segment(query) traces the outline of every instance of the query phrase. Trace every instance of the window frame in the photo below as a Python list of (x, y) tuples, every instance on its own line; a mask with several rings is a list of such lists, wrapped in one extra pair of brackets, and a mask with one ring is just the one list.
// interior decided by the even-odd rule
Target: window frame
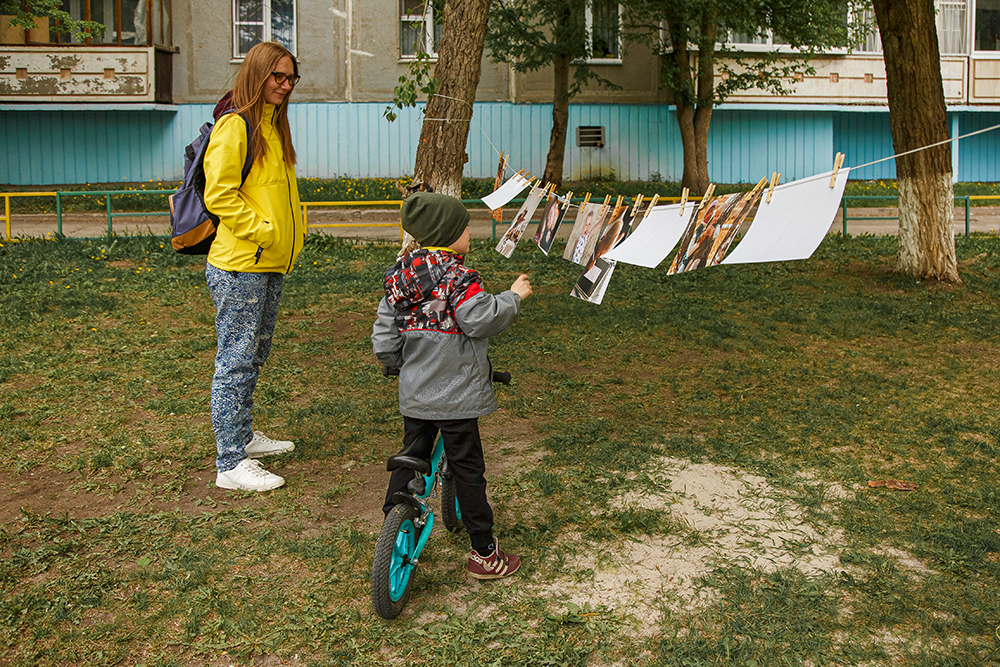
[(588, 55), (584, 62), (588, 64), (622, 64), (622, 55), (624, 46), (623, 41), (623, 7), (621, 3), (616, 3), (618, 28), (617, 31), (617, 56), (612, 58), (597, 58), (593, 57), (593, 24), (594, 20), (593, 7), (594, 0), (588, 0), (585, 4), (585, 28), (586, 48)]
[[(151, 46), (158, 49), (172, 50), (175, 48), (173, 39), (172, 0), (136, 0), (145, 6), (145, 22), (142, 27), (146, 33), (145, 42), (139, 43), (125, 44), (122, 35), (122, 7), (120, 1), (113, 3), (111, 9), (113, 21), (106, 24), (106, 17), (100, 22), (105, 24), (106, 29), (101, 38), (87, 37), (72, 39), (66, 35), (55, 32), (49, 44), (53, 46), (82, 46), (112, 47)], [(89, 0), (63, 0), (59, 7), (72, 16), (76, 14), (80, 17), (75, 20), (94, 20), (94, 8)], [(133, 40), (137, 32), (133, 30), (131, 34)], [(164, 37), (163, 41), (157, 41), (157, 36)], [(106, 39), (110, 35), (115, 35), (113, 40)], [(154, 13), (153, 9), (158, 9), (158, 18)]]
[(979, 0), (967, 0), (967, 8), (971, 5), (971, 12), (967, 9), (970, 28), (969, 39), (970, 37), (969, 51), (971, 54), (984, 59), (995, 58), (1000, 58), (1000, 48), (992, 50), (981, 50), (976, 48), (977, 32), (977, 9), (976, 5)]
[(422, 24), (422, 30), (424, 51), (429, 57), (431, 62), (436, 62), (439, 54), (435, 48), (434, 29), (434, 10), (433, 3), (429, 0), (423, 2), (424, 11), (422, 15), (405, 13), (405, 0), (398, 0), (399, 18), (397, 22), (398, 40), (398, 60), (405, 62), (417, 60), (417, 54), (409, 55), (403, 53), (403, 23)]
[[(272, 11), (271, 6), (272, 0), (260, 0), (262, 7), (262, 18), (260, 22), (252, 21), (238, 21), (238, 7), (240, 0), (232, 0), (231, 5), (232, 27), (232, 62), (241, 62), (245, 59), (246, 53), (239, 53), (239, 28), (243, 25), (262, 25), (261, 42), (272, 41)], [(296, 0), (291, 0), (292, 12), (292, 45), (288, 49), (297, 59), (297, 38), (298, 22), (297, 17), (298, 13)]]

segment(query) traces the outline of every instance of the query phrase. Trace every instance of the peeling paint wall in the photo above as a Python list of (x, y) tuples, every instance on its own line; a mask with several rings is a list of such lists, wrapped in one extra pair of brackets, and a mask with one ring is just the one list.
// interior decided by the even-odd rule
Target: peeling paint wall
[(128, 47), (112, 48), (68, 47), (57, 52), (16, 47), (0, 47), (0, 101), (69, 102), (151, 102), (154, 98), (152, 68), (152, 47)]

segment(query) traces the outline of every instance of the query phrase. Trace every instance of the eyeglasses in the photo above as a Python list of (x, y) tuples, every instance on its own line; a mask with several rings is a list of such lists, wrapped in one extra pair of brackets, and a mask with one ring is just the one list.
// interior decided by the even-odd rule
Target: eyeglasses
[(301, 78), (299, 75), (292, 75), (290, 76), (284, 73), (276, 71), (272, 71), (271, 74), (274, 78), (276, 84), (280, 86), (287, 81), (293, 88), (298, 83)]

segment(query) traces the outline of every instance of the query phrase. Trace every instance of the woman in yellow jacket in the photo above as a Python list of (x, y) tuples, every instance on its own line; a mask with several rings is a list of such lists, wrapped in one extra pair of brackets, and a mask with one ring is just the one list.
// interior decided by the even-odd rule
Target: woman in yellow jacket
[[(290, 52), (276, 43), (260, 43), (248, 52), (233, 86), (231, 108), (236, 112), (223, 115), (214, 126), (205, 155), (205, 204), (221, 220), (207, 260), (206, 279), (216, 310), (218, 348), (212, 385), (211, 412), (217, 448), (217, 484), (220, 488), (265, 491), (284, 485), (284, 479), (265, 470), (255, 459), (295, 449), (293, 442), (273, 440), (252, 429), (252, 398), (260, 368), (269, 354), (278, 311), (284, 274), (290, 271), (306, 239), (294, 170), (295, 158), (287, 116), (289, 97), (299, 78), (297, 62)], [(245, 182), (241, 184), (241, 173), (247, 153), (248, 125), (253, 162)]]

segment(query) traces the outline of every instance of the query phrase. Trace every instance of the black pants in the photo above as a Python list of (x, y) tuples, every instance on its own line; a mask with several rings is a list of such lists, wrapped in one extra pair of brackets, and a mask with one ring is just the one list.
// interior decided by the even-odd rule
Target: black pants
[[(486, 496), (485, 463), (477, 419), (453, 420), (423, 420), (404, 416), (404, 429), (403, 448), (398, 454), (429, 460), (439, 431), (443, 438), (448, 467), (454, 478), (461, 515), (474, 549), (484, 549), (492, 543), (493, 513)], [(403, 468), (393, 470), (389, 483), (383, 510), (386, 516), (396, 504), (391, 499), (396, 492), (405, 491), (408, 483), (415, 477), (413, 471)]]

